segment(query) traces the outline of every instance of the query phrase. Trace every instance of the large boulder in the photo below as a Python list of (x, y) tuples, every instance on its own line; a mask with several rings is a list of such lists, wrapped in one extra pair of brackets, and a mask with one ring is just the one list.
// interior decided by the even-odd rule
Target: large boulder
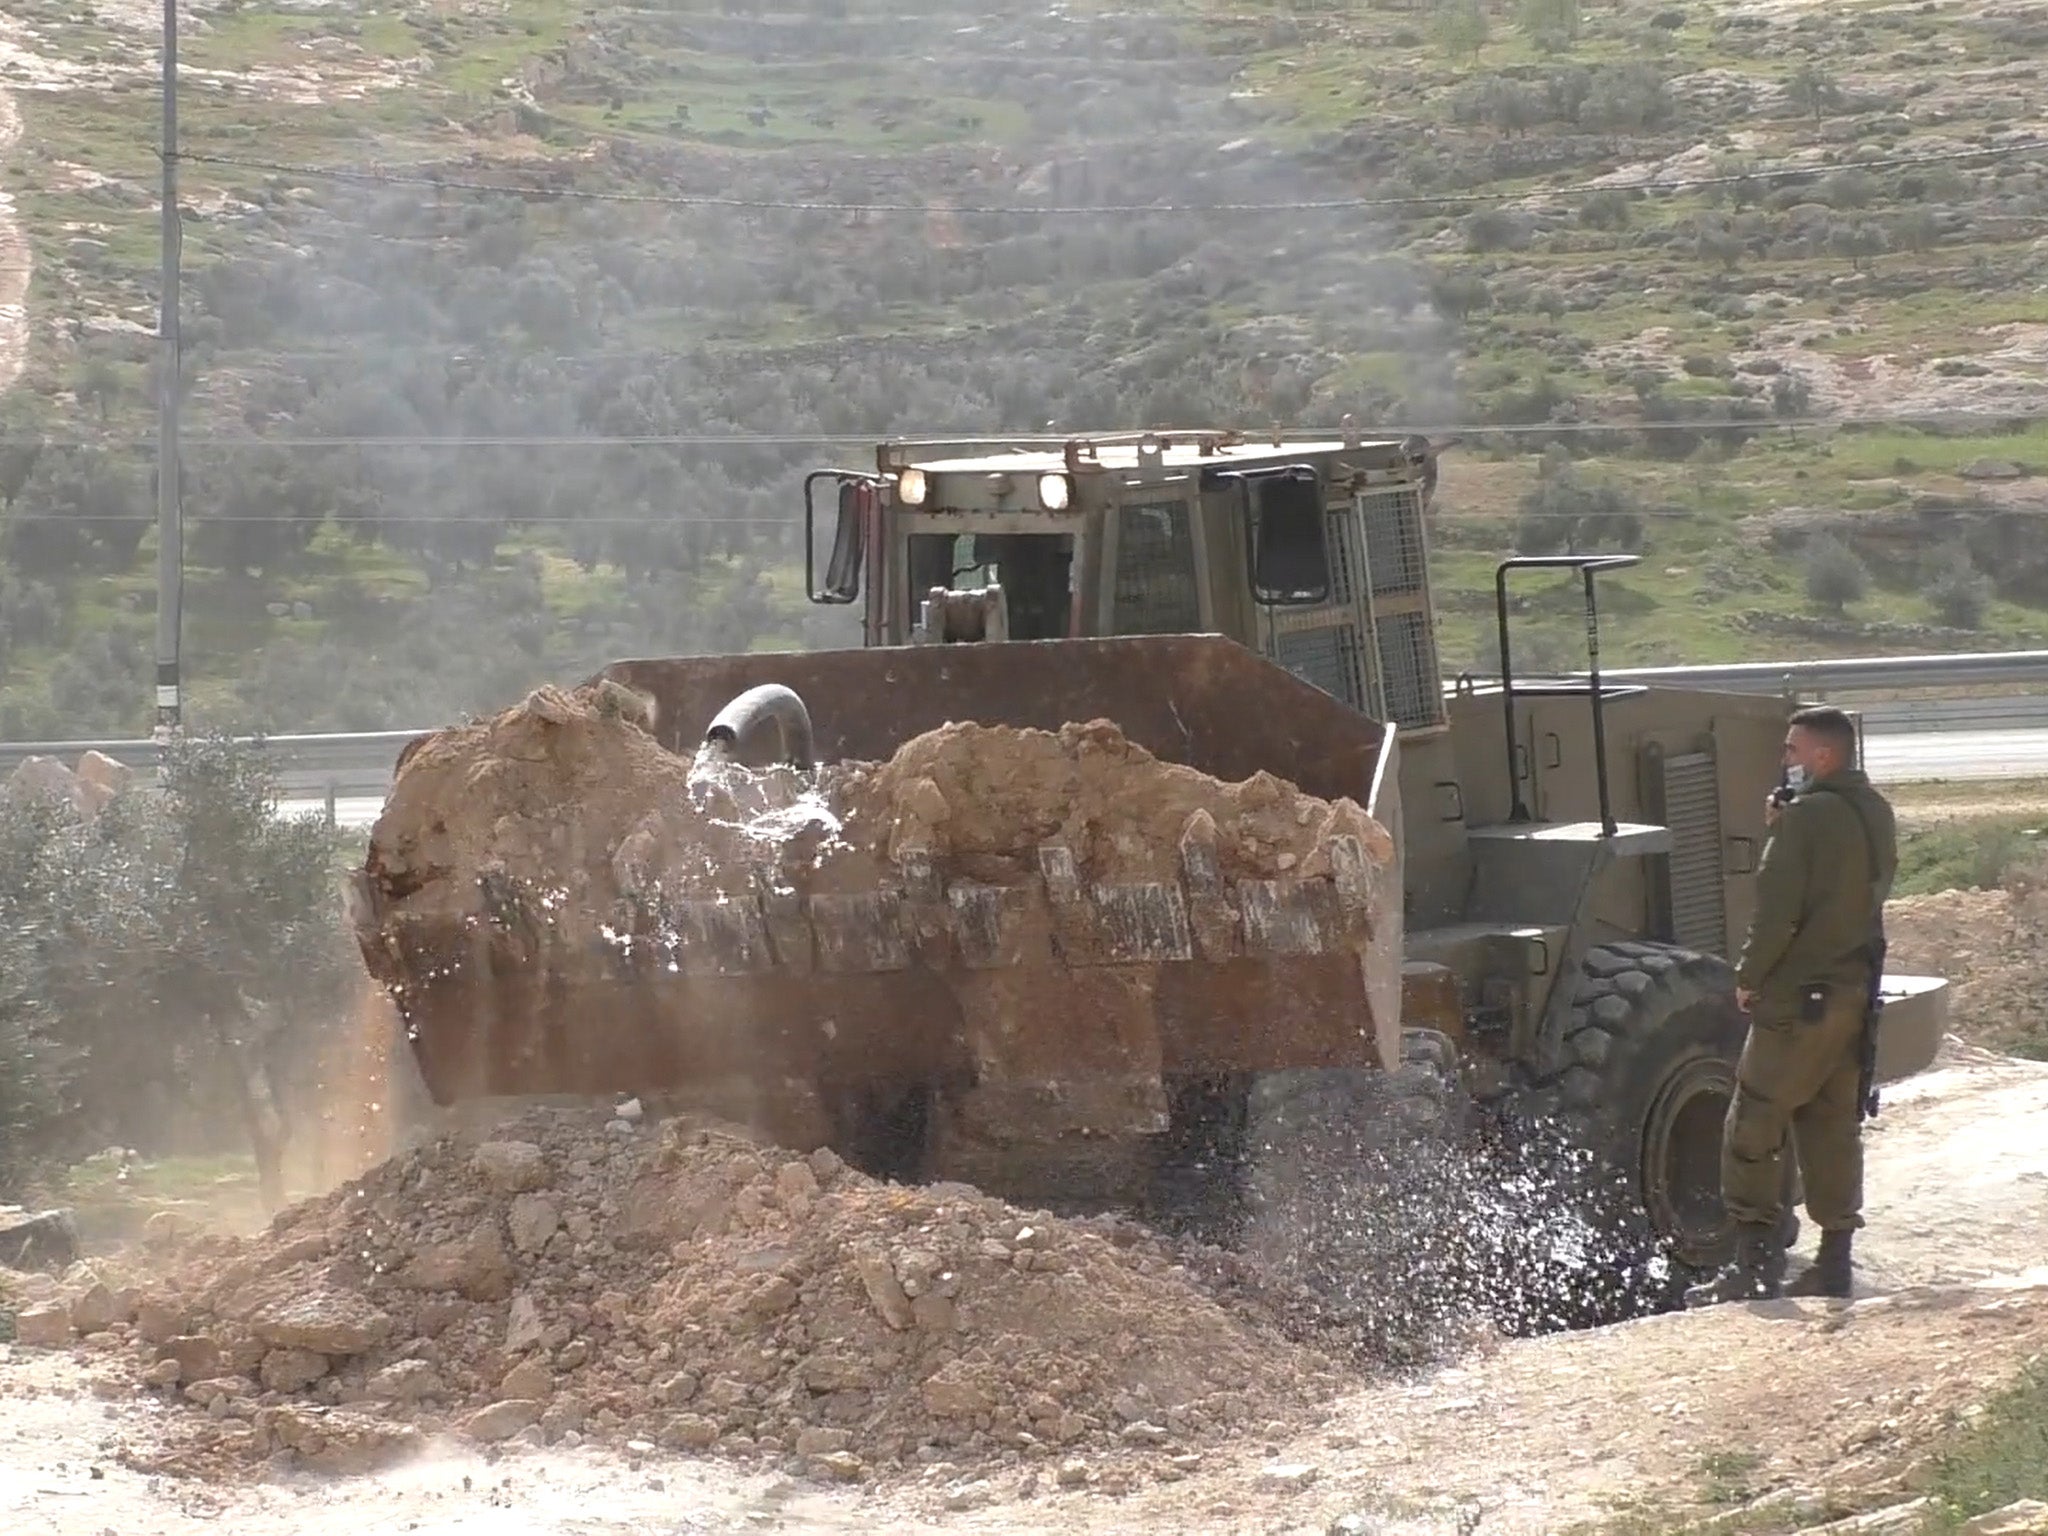
[(53, 1209), (32, 1214), (18, 1207), (0, 1207), (0, 1267), (23, 1271), (37, 1270), (60, 1274), (79, 1258), (79, 1235), (71, 1210)]

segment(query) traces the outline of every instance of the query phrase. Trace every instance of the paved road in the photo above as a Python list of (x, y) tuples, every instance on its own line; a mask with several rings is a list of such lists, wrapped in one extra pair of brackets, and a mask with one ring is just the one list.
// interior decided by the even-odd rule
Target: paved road
[(1865, 758), (1873, 777), (1880, 782), (1902, 783), (1938, 780), (1984, 780), (2048, 775), (2048, 729), (2017, 729), (1915, 733), (1904, 732), (1870, 736), (1866, 741)]
[[(1970, 781), (2048, 775), (2048, 728), (1962, 732), (1902, 732), (1871, 736), (1866, 743), (1866, 760), (1874, 778), (1883, 784), (1941, 780)], [(374, 823), (383, 803), (379, 796), (354, 796), (337, 799), (337, 823), (348, 828), (366, 829)], [(282, 803), (286, 815), (323, 811), (324, 799), (293, 797)]]

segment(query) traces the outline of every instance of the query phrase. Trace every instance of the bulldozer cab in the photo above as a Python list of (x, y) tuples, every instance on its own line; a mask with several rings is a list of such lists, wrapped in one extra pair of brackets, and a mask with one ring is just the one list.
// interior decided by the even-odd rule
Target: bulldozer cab
[[(888, 444), (879, 449), (875, 473), (819, 471), (806, 482), (810, 593), (817, 603), (863, 604), (863, 638), (868, 646), (1199, 633), (1218, 633), (1270, 658), (1369, 717), (1413, 731), (1440, 730), (1445, 718), (1430, 606), (1422, 517), (1431, 470), (1425, 445), (1349, 434), (1331, 440), (1255, 442), (1225, 431), (1078, 438), (1057, 446), (990, 443)], [(821, 575), (817, 563), (827, 505), (832, 515), (830, 552)]]

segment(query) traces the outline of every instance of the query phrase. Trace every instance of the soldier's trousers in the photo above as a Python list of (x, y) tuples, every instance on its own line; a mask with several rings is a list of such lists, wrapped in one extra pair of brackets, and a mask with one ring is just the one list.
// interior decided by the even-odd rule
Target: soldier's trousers
[(1736, 1221), (1774, 1226), (1782, 1219), (1786, 1186), (1784, 1160), (1788, 1142), (1795, 1146), (1809, 1215), (1822, 1231), (1846, 1231), (1862, 1227), (1863, 1165), (1858, 1101), (1859, 1071), (1858, 1050), (1866, 1000), (1860, 989), (1836, 988), (1820, 1020), (1808, 1023), (1756, 1006), (1740, 1062), (1737, 1087), (1724, 1126), (1722, 1166), (1723, 1197), (1729, 1213)]

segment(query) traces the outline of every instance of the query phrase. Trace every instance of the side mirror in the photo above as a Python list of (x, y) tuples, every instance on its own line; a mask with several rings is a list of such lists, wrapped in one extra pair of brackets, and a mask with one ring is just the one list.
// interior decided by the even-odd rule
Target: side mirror
[(1329, 602), (1333, 583), (1327, 539), (1327, 518), (1320, 480), (1312, 468), (1300, 466), (1248, 483), (1246, 489), (1256, 509), (1251, 521), (1253, 590), (1257, 602), (1271, 606), (1313, 606)]
[[(806, 586), (811, 602), (838, 606), (850, 603), (859, 597), (867, 531), (867, 514), (873, 503), (873, 488), (868, 482), (831, 471), (817, 471), (805, 478), (805, 522)], [(814, 487), (820, 478), (837, 481), (837, 508), (833, 540), (822, 587), (816, 581), (814, 563), (816, 545)]]

